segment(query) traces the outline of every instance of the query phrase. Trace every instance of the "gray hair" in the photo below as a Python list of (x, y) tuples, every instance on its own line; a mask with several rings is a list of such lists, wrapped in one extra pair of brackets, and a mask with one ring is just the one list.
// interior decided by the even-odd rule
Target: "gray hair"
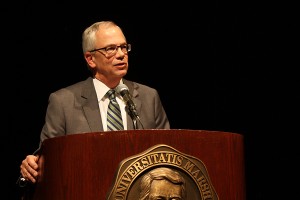
[(96, 34), (99, 29), (104, 28), (111, 27), (115, 26), (120, 28), (121, 29), (117, 24), (112, 21), (101, 21), (93, 24), (84, 30), (83, 34), (82, 35), (82, 47), (83, 53), (93, 50), (95, 48), (96, 38)]

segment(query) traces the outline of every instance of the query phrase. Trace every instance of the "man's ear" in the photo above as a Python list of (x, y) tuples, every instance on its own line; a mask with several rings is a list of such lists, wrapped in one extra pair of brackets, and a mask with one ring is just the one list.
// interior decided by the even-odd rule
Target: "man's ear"
[(89, 52), (85, 52), (87, 53), (84, 53), (84, 57), (87, 63), (90, 67), (91, 68), (95, 68), (96, 64), (94, 62), (94, 58), (93, 53)]

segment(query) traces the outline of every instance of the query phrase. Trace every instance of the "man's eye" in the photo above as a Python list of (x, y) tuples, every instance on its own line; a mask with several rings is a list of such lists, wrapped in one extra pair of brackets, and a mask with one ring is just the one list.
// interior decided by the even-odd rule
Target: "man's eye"
[(109, 46), (111, 47), (107, 47), (106, 50), (107, 52), (111, 52), (115, 50), (117, 48), (113, 46)]

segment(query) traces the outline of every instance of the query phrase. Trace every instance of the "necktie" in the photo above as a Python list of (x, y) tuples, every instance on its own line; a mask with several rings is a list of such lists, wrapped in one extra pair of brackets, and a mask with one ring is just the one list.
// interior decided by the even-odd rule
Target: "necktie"
[(124, 130), (121, 114), (120, 108), (119, 105), (116, 100), (115, 92), (116, 91), (111, 89), (111, 90), (108, 91), (107, 94), (110, 100), (108, 107), (107, 116), (107, 130), (109, 131)]

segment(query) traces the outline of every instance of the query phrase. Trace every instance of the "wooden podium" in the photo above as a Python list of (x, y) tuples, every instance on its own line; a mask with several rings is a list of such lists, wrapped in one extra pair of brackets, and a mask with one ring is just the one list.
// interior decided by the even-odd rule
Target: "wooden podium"
[(36, 200), (105, 200), (112, 186), (116, 172), (121, 161), (127, 158), (140, 153), (158, 144), (163, 144), (171, 146), (179, 151), (197, 158), (204, 163), (208, 171), (211, 181), (220, 200), (246, 200), (244, 157), (244, 147), (243, 136), (235, 133), (215, 131), (171, 129), (172, 130), (133, 130), (109, 132), (101, 132), (77, 134), (70, 135), (48, 139), (43, 142), (40, 152), (40, 157), (39, 161), (40, 173), (37, 183), (31, 186), (31, 190), (25, 194), (25, 199)]

